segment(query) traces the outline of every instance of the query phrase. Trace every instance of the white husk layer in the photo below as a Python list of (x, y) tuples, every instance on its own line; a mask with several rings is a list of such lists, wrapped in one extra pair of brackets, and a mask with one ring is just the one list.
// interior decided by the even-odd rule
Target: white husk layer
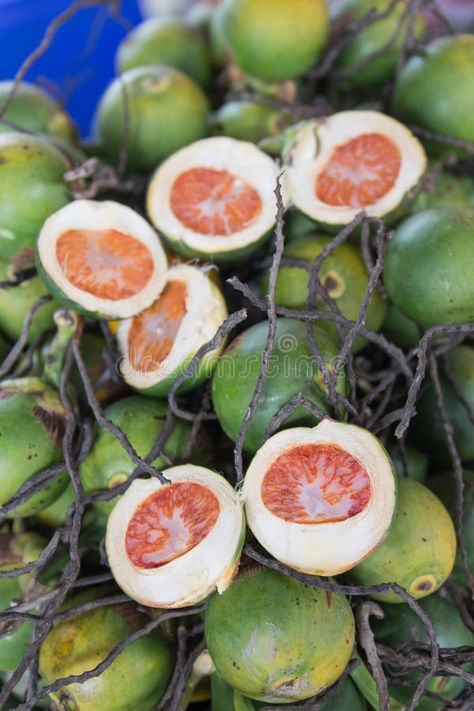
[(205, 539), (187, 553), (156, 569), (139, 569), (130, 562), (125, 546), (125, 541), (128, 524), (138, 505), (163, 486), (157, 478), (135, 480), (114, 508), (108, 520), (106, 538), (107, 555), (114, 578), (127, 595), (142, 604), (152, 607), (175, 608), (192, 605), (202, 600), (215, 590), (222, 592), (228, 587), (235, 573), (243, 540), (245, 521), (242, 506), (232, 486), (220, 475), (206, 468), (186, 464), (164, 470), (162, 474), (172, 482), (184, 481), (195, 482), (208, 487), (219, 500), (220, 512), (216, 523)]
[[(344, 111), (318, 121), (310, 122), (303, 126), (289, 152), (290, 160), (286, 175), (287, 187), (293, 204), (304, 213), (317, 221), (330, 225), (341, 225), (349, 223), (363, 208), (368, 216), (381, 217), (389, 213), (399, 205), (404, 195), (417, 185), (426, 168), (427, 160), (423, 147), (416, 137), (398, 121), (384, 114), (373, 111)], [(315, 189), (317, 176), (323, 171), (335, 148), (365, 133), (376, 133), (384, 135), (399, 147), (401, 155), (400, 171), (394, 185), (383, 197), (373, 204), (362, 208), (328, 205), (317, 197)]]
[[(196, 142), (180, 150), (163, 163), (154, 175), (147, 193), (147, 210), (152, 222), (169, 240), (181, 242), (191, 249), (211, 254), (230, 252), (253, 243), (274, 227), (277, 209), (275, 190), (279, 169), (275, 162), (267, 155), (253, 144), (227, 137), (213, 137)], [(195, 232), (181, 223), (172, 210), (170, 204), (170, 193), (176, 179), (184, 172), (194, 168), (208, 168), (218, 170), (226, 170), (234, 176), (238, 177), (256, 189), (262, 202), (262, 211), (252, 224), (231, 236), (221, 235), (209, 236)]]
[[(41, 263), (49, 276), (68, 298), (79, 304), (88, 311), (100, 313), (111, 318), (127, 318), (141, 311), (155, 301), (162, 290), (165, 282), (165, 272), (167, 268), (167, 259), (159, 238), (154, 230), (144, 218), (127, 206), (111, 201), (76, 200), (63, 207), (46, 220), (40, 233), (37, 246)], [(56, 242), (61, 235), (70, 229), (101, 230), (114, 229), (134, 238), (149, 248), (154, 264), (153, 274), (142, 290), (130, 297), (118, 300), (112, 300), (100, 298), (78, 288), (66, 279), (56, 257)]]
[[(294, 428), (277, 433), (264, 444), (252, 461), (247, 472), (242, 490), (248, 525), (263, 547), (278, 560), (302, 572), (327, 576), (338, 574), (351, 569), (381, 544), (387, 534), (394, 512), (396, 500), (396, 482), (389, 457), (374, 436), (362, 428), (325, 419), (314, 428)], [(347, 451), (364, 467), (370, 479), (372, 494), (367, 507), (358, 514), (344, 521), (312, 524), (303, 524), (286, 521), (273, 514), (262, 501), (261, 490), (264, 477), (271, 465), (284, 451), (306, 444), (333, 444)]]
[[(177, 280), (185, 282), (187, 286), (186, 312), (169, 354), (159, 365), (157, 369), (149, 372), (136, 370), (129, 358), (128, 334), (134, 319), (125, 320), (120, 324), (117, 334), (117, 341), (121, 355), (121, 373), (128, 384), (139, 389), (145, 389), (157, 384), (173, 374), (186, 358), (193, 356), (200, 347), (211, 340), (219, 327), (227, 316), (227, 308), (223, 295), (210, 279), (203, 268), (184, 264), (170, 268), (166, 274), (166, 282)], [(217, 354), (215, 350), (206, 354), (205, 359), (210, 360)]]

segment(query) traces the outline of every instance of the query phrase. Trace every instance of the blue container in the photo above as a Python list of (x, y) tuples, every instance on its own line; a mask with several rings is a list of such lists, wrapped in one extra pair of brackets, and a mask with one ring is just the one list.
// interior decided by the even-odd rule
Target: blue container
[[(60, 97), (64, 102), (84, 137), (89, 136), (97, 103), (105, 88), (115, 75), (114, 58), (117, 46), (129, 30), (141, 20), (136, 0), (122, 0), (121, 21), (116, 20), (107, 6), (99, 6), (81, 9), (59, 29), (49, 49), (34, 65), (25, 78), (30, 81), (53, 89), (53, 93)], [(56, 16), (69, 8), (72, 1), (66, 0), (0, 0), (0, 79), (12, 79), (26, 57), (39, 45), (46, 29)]]

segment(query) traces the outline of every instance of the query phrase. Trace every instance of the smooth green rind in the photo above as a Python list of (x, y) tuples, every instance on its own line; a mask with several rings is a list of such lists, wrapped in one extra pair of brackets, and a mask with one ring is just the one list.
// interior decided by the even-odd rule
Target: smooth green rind
[[(0, 534), (0, 571), (11, 570), (25, 565), (36, 560), (48, 542), (35, 533), (19, 533), (17, 534)], [(31, 642), (33, 628), (31, 621), (13, 621), (2, 630), (2, 635), (0, 639), (0, 672), (14, 671), (22, 660)], [(22, 576), (11, 578), (4, 578), (0, 580), (0, 611), (7, 610), (18, 601), (22, 602), (25, 589), (32, 578), (31, 573)]]
[[(446, 413), (453, 428), (454, 440), (462, 461), (467, 462), (474, 460), (474, 424), (471, 420), (469, 410), (474, 408), (474, 348), (467, 345), (462, 345), (454, 348), (446, 355), (449, 376), (454, 386), (441, 374), (441, 386)], [(417, 414), (412, 424), (410, 431), (411, 440), (422, 449), (428, 453), (431, 458), (443, 464), (447, 464), (451, 462), (449, 451), (447, 447), (442, 420), (438, 410), (436, 395), (432, 385), (428, 384), (417, 404)]]
[[(0, 329), (13, 341), (17, 341), (21, 334), (24, 321), (29, 310), (38, 299), (49, 293), (45, 285), (37, 275), (15, 287), (0, 290)], [(37, 309), (29, 329), (28, 343), (30, 343), (45, 332), (54, 328), (53, 315), (60, 305), (53, 299)], [(12, 271), (7, 264), (0, 262), (0, 280), (8, 281), (13, 279)]]
[(10, 261), (17, 270), (31, 266), (34, 261), (34, 246), (39, 232), (45, 221), (50, 215), (70, 201), (67, 183), (63, 179), (64, 174), (70, 167), (66, 159), (47, 139), (20, 133), (2, 133), (0, 137), (0, 260), (6, 262)]
[(351, 657), (355, 634), (353, 614), (346, 598), (336, 594), (327, 595), (322, 590), (304, 585), (280, 573), (266, 569), (245, 571), (222, 595), (214, 595), (210, 598), (205, 619), (205, 635), (208, 649), (219, 673), (232, 687), (246, 696), (271, 703), (285, 703), (302, 700), (323, 691), (337, 680)]
[[(105, 417), (123, 431), (139, 456), (146, 457), (164, 426), (168, 408), (166, 402), (135, 396), (130, 396), (114, 403), (105, 409)], [(86, 493), (91, 494), (106, 490), (110, 490), (127, 480), (134, 470), (135, 465), (114, 435), (104, 428), (99, 428), (93, 445), (87, 457), (80, 467), (80, 477)], [(173, 461), (177, 461), (184, 451), (191, 427), (186, 423), (176, 420), (162, 452)], [(94, 507), (108, 515), (116, 503), (116, 499), (105, 502), (97, 502)], [(167, 462), (160, 456), (151, 463), (158, 469), (163, 468)]]
[(187, 246), (183, 241), (169, 238), (162, 232), (159, 233), (163, 243), (173, 252), (179, 255), (189, 258), (196, 258), (202, 261), (211, 261), (217, 264), (229, 264), (233, 266), (243, 263), (263, 245), (268, 242), (274, 231), (270, 230), (255, 239), (255, 241), (243, 247), (239, 247), (228, 250), (224, 252), (219, 251), (215, 252), (208, 252)]
[[(276, 342), (270, 361), (270, 366), (260, 399), (244, 440), (244, 447), (248, 452), (255, 453), (263, 443), (264, 433), (274, 417), (287, 402), (300, 393), (324, 411), (328, 412), (327, 392), (321, 371), (312, 355), (304, 323), (289, 319), (277, 319)], [(235, 442), (256, 386), (268, 333), (268, 323), (264, 322), (251, 327), (238, 336), (224, 352), (220, 359), (212, 380), (212, 399), (219, 423), (229, 437)], [(329, 370), (335, 367), (333, 360), (338, 356), (338, 348), (326, 330), (315, 327), (315, 341)], [(283, 427), (317, 424), (317, 419), (304, 408), (299, 406), (285, 421)], [(337, 390), (345, 392), (345, 375), (341, 370), (337, 377)]]
[[(474, 122), (466, 117), (474, 116), (474, 35), (458, 35), (453, 37), (439, 39), (429, 44), (422, 55), (412, 57), (404, 66), (395, 85), (393, 106), (395, 115), (405, 122), (439, 133), (459, 139), (474, 143)], [(453, 148), (439, 144), (443, 150), (448, 151)]]
[[(319, 279), (336, 303), (343, 316), (352, 321), (357, 321), (362, 301), (369, 282), (369, 276), (362, 255), (356, 246), (346, 242), (335, 249), (323, 262), (319, 271)], [(298, 267), (288, 267), (282, 266), (279, 271), (276, 283), (275, 299), (278, 305), (294, 309), (305, 309), (308, 305), (308, 290), (310, 275), (309, 270)], [(322, 251), (332, 241), (328, 236), (313, 233), (293, 241), (285, 248), (283, 258), (303, 259), (310, 267)], [(372, 331), (379, 331), (383, 323), (387, 306), (376, 290), (368, 307), (365, 327)], [(338, 339), (337, 327), (328, 321), (322, 321), (318, 324), (329, 331), (333, 338)], [(367, 342), (359, 336), (355, 341), (353, 347), (354, 352), (360, 350)], [(329, 306), (321, 298), (317, 299), (317, 309), (329, 310)], [(268, 274), (264, 279), (263, 290), (265, 294), (268, 289)]]
[(391, 300), (404, 315), (425, 327), (458, 323), (474, 320), (474, 281), (472, 277), (474, 270), (474, 212), (469, 211), (451, 210), (445, 208), (425, 211), (409, 217), (399, 228), (388, 246), (385, 262), (384, 281)]
[(443, 171), (442, 166), (434, 166), (427, 174), (422, 188), (414, 201), (410, 211), (412, 214), (429, 209), (447, 207), (474, 210), (474, 179), (468, 175), (459, 175), (453, 174)]
[[(348, 573), (350, 580), (358, 585), (375, 585), (385, 583), (397, 583), (418, 599), (435, 592), (449, 576), (453, 568), (456, 552), (456, 537), (453, 522), (447, 510), (438, 498), (422, 484), (407, 477), (400, 477), (399, 482), (399, 493), (396, 511), (392, 526), (386, 539), (376, 551)], [(372, 599), (390, 603), (400, 603), (404, 601), (394, 592), (371, 594)]]
[[(408, 3), (404, 1), (395, 5), (387, 17), (371, 23), (356, 34), (353, 40), (338, 56), (334, 67), (339, 70), (344, 70), (348, 73), (340, 79), (350, 86), (362, 90), (369, 90), (388, 82), (394, 75), (399, 54), (406, 40), (408, 25), (406, 13)], [(390, 0), (330, 0), (330, 10), (333, 21), (345, 27), (359, 21), (372, 10), (381, 13), (385, 12), (390, 4)], [(412, 31), (414, 37), (418, 39), (422, 36), (425, 26), (424, 18), (420, 15), (416, 18)], [(367, 63), (355, 72), (351, 74), (350, 69), (367, 60)], [(371, 56), (380, 51), (380, 56)], [(401, 19), (405, 15), (405, 20), (401, 25)], [(394, 38), (389, 46), (385, 46)]]
[[(72, 684), (65, 686), (50, 696), (53, 703), (60, 709), (74, 708), (83, 711), (150, 711), (160, 702), (174, 667), (174, 651), (172, 645), (158, 631), (153, 631), (128, 645), (104, 672), (80, 684)], [(131, 604), (122, 604), (94, 609), (57, 624), (40, 647), (39, 666), (41, 677), (45, 683), (49, 684), (62, 677), (92, 669), (108, 655), (114, 647), (144, 625), (149, 620)], [(92, 595), (86, 594), (75, 598), (67, 607), (72, 607), (91, 600)]]
[(116, 58), (117, 67), (119, 72), (124, 72), (130, 69), (150, 65), (165, 65), (179, 70), (186, 74), (201, 85), (207, 88), (211, 79), (211, 63), (209, 50), (204, 36), (195, 26), (176, 18), (159, 17), (146, 20), (132, 30), (119, 46)]
[(225, 10), (223, 2), (219, 2), (212, 10), (209, 19), (209, 38), (211, 54), (214, 63), (219, 67), (223, 67), (230, 61), (231, 55), (230, 51), (228, 47), (224, 29), (224, 12)]
[[(429, 643), (426, 626), (417, 614), (406, 605), (402, 606), (385, 605), (383, 609), (385, 615), (383, 620), (374, 620), (372, 627), (377, 643), (387, 645), (399, 651), (403, 646), (414, 642)], [(436, 594), (419, 602), (433, 624), (439, 648), (454, 648), (474, 645), (474, 636), (465, 626), (458, 610), (450, 601)], [(455, 699), (464, 687), (464, 680), (455, 676), (435, 676), (427, 683), (426, 690), (448, 699)], [(403, 703), (408, 703), (413, 695), (413, 689), (390, 683), (389, 690), (391, 695)], [(445, 707), (444, 703), (423, 696), (417, 707), (417, 711), (439, 711)], [(420, 680), (422, 673), (413, 671), (405, 678), (416, 683)]]
[(421, 332), (420, 328), (414, 321), (410, 319), (397, 309), (393, 304), (389, 303), (385, 319), (382, 328), (383, 334), (392, 342), (399, 347), (407, 350), (416, 346), (421, 338)]
[(208, 135), (209, 104), (205, 94), (193, 80), (178, 70), (163, 66), (149, 66), (128, 70), (110, 85), (101, 99), (98, 110), (98, 125), (100, 140), (109, 158), (116, 163), (122, 149), (124, 138), (125, 111), (123, 94), (126, 90), (129, 120), (127, 164), (129, 168), (146, 171), (153, 169), (165, 159), (181, 148)]
[(324, 707), (324, 711), (366, 711), (367, 707), (357, 688), (350, 678), (347, 678), (337, 693)]
[[(178, 389), (179, 394), (192, 390), (208, 380), (212, 375), (216, 367), (219, 356), (218, 352), (203, 357), (193, 375), (187, 378)], [(179, 376), (184, 373), (195, 354), (193, 354), (184, 359), (180, 365), (167, 377), (155, 385), (148, 388), (139, 388), (132, 385), (133, 389), (143, 395), (154, 397), (166, 397)]]
[(285, 215), (285, 222), (284, 229), (285, 241), (289, 242), (317, 231), (318, 225), (310, 218), (295, 208), (291, 208)]
[[(48, 467), (60, 462), (62, 458), (61, 446), (65, 413), (57, 395), (37, 379), (26, 392), (20, 391), (16, 385), (11, 385), (7, 382), (3, 384), (0, 393), (0, 435), (2, 446), (2, 456), (0, 460), (0, 505), (6, 504), (30, 477)], [(7, 514), (8, 518), (15, 518), (33, 515), (53, 502), (65, 489), (69, 480), (68, 475), (65, 471), (20, 506)], [(39, 390), (30, 389), (37, 383)], [(20, 383), (23, 381), (9, 381), (13, 383)]]
[(247, 74), (267, 82), (276, 82), (298, 78), (315, 64), (325, 47), (329, 36), (329, 20), (327, 6), (325, 0), (225, 0), (222, 23), (225, 36), (236, 63)]
[[(47, 94), (36, 86), (27, 82), (20, 82), (17, 87), (15, 93), (2, 117), (28, 132), (48, 134), (72, 143), (77, 140), (77, 129), (68, 114)], [(10, 93), (14, 84), (12, 80), (0, 81), (0, 106)], [(9, 132), (17, 129), (7, 124), (0, 122), (0, 133)]]
[(222, 105), (212, 118), (213, 134), (228, 136), (241, 140), (257, 143), (265, 138), (277, 135), (292, 123), (291, 115), (257, 102), (243, 101), (230, 101)]
[[(462, 521), (462, 533), (467, 555), (469, 570), (474, 571), (474, 470), (464, 470), (463, 474), (464, 486), (464, 503)], [(456, 487), (452, 472), (445, 472), (430, 479), (428, 483), (430, 487), (443, 502), (454, 519), (456, 512)], [(455, 583), (463, 587), (467, 585), (466, 576), (463, 567), (461, 550), (458, 548), (454, 569), (451, 577)]]
[(406, 464), (406, 474), (403, 458), (399, 448), (388, 447), (393, 466), (396, 472), (399, 476), (407, 476), (421, 483), (425, 483), (428, 476), (428, 464), (429, 466), (428, 456), (422, 452), (410, 446), (405, 446)]
[[(358, 666), (351, 672), (350, 677), (355, 684), (358, 690), (365, 700), (369, 703), (370, 707), (378, 711), (379, 707), (379, 694), (377, 684), (375, 680), (367, 668), (358, 654), (355, 655), (359, 662)], [(389, 697), (389, 707), (390, 711), (404, 711), (403, 705), (391, 697)], [(345, 711), (345, 709), (340, 710)]]

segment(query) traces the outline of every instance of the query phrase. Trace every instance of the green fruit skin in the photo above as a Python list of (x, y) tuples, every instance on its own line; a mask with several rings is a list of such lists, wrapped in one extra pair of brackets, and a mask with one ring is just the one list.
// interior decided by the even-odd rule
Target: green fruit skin
[[(72, 143), (77, 140), (77, 129), (68, 114), (52, 99), (43, 91), (34, 85), (27, 82), (20, 82), (2, 118), (10, 121), (29, 132), (48, 134)], [(7, 79), (7, 81), (0, 81), (0, 106), (10, 93), (14, 82)], [(0, 133), (9, 132), (16, 129), (6, 124), (0, 122)]]
[(429, 209), (443, 207), (452, 207), (464, 209), (474, 210), (474, 181), (469, 175), (453, 175), (434, 168), (432, 177), (429, 172), (425, 183), (416, 198), (411, 208), (412, 214)]
[[(114, 403), (105, 409), (105, 417), (123, 431), (140, 457), (146, 457), (164, 426), (167, 410), (167, 402), (149, 399), (138, 395), (125, 398)], [(136, 467), (114, 435), (110, 433), (104, 428), (100, 428), (90, 452), (80, 467), (80, 475), (85, 491), (90, 494), (103, 490), (111, 489), (127, 480)], [(164, 452), (171, 460), (176, 462), (184, 451), (191, 427), (182, 421), (176, 421), (171, 434), (164, 445)], [(116, 499), (109, 501), (95, 503), (97, 509), (108, 515), (116, 504)], [(159, 456), (152, 464), (159, 469), (166, 466), (166, 461)]]
[[(2, 456), (0, 460), (0, 505), (7, 503), (14, 495), (21, 485), (27, 481), (30, 477), (48, 467), (60, 462), (62, 458), (61, 442), (64, 425), (64, 413), (57, 397), (52, 391), (45, 390), (39, 395), (35, 393), (16, 392), (5, 384), (0, 391), (0, 436), (2, 444)], [(65, 489), (69, 480), (68, 474), (64, 472), (58, 476), (47, 486), (34, 495), (23, 504), (9, 513), (8, 518), (15, 518), (33, 515), (53, 502)]]
[(285, 241), (289, 242), (317, 231), (317, 224), (310, 218), (295, 208), (289, 210), (285, 215), (285, 223), (284, 227)]
[(385, 319), (382, 327), (382, 331), (385, 336), (396, 345), (401, 348), (408, 350), (416, 346), (421, 338), (421, 331), (419, 327), (414, 321), (410, 319), (397, 309), (393, 304), (389, 303)]
[[(36, 560), (47, 543), (43, 538), (33, 533), (25, 533), (11, 534), (1, 533), (0, 538), (0, 570), (4, 571), (20, 567)], [(0, 641), (0, 672), (14, 671), (22, 660), (31, 641), (32, 633), (32, 622), (26, 621), (22, 622), (14, 622), (11, 629), (5, 634), (3, 629)], [(19, 577), (0, 579), (0, 611), (6, 610), (18, 601), (22, 601), (24, 592), (32, 576), (27, 574)]]
[[(462, 534), (466, 549), (468, 564), (470, 570), (474, 570), (474, 470), (464, 470), (463, 474), (464, 482), (464, 504), (462, 522)], [(454, 520), (456, 509), (456, 488), (452, 472), (445, 472), (434, 477), (429, 480), (429, 486), (434, 492), (444, 503)], [(454, 569), (452, 574), (452, 578), (455, 583), (461, 586), (466, 586), (467, 582), (462, 563), (462, 557), (460, 548), (458, 548)]]
[(208, 135), (208, 121), (209, 107), (207, 98), (198, 85), (190, 78), (178, 70), (163, 66), (147, 66), (129, 70), (109, 86), (102, 98), (98, 109), (99, 135), (105, 150), (111, 160), (117, 161), (124, 141), (124, 106), (122, 85), (127, 93), (130, 122), (128, 140), (128, 157), (127, 164), (129, 168), (145, 171), (151, 170), (176, 151), (185, 146)]
[[(459, 398), (457, 391), (472, 410), (474, 406), (474, 348), (466, 345), (461, 345), (451, 350), (447, 355), (449, 377), (454, 381), (455, 388), (441, 375), (441, 387), (446, 411), (449, 419), (454, 429), (454, 440), (462, 461), (467, 462), (474, 460), (474, 426), (463, 402)], [(431, 458), (443, 464), (447, 464), (451, 461), (443, 431), (443, 424), (438, 410), (435, 391), (430, 383), (422, 394), (417, 404), (417, 413), (411, 428), (411, 438), (414, 443), (429, 454)]]
[(225, 10), (223, 1), (218, 3), (212, 10), (209, 20), (209, 34), (210, 48), (212, 59), (215, 65), (219, 67), (223, 67), (231, 60), (231, 53), (227, 43), (224, 27), (224, 12)]
[[(369, 276), (362, 255), (356, 246), (346, 242), (335, 249), (324, 261), (319, 271), (319, 275), (322, 285), (327, 278), (334, 283), (334, 291), (329, 290), (329, 294), (333, 297), (343, 316), (352, 321), (357, 321), (361, 304), (369, 281)], [(306, 309), (308, 304), (309, 270), (297, 267), (281, 267), (277, 277), (275, 297), (278, 305), (294, 309)], [(285, 249), (283, 257), (302, 259), (311, 265), (331, 240), (328, 236), (317, 234), (311, 234), (292, 241)], [(368, 308), (365, 325), (369, 330), (378, 331), (383, 324), (387, 306), (376, 290)], [(337, 329), (333, 323), (321, 321), (320, 326), (326, 328), (334, 338), (338, 339)], [(366, 340), (359, 336), (354, 343), (353, 351), (357, 351), (366, 344)], [(330, 310), (321, 298), (317, 300), (317, 309)], [(265, 275), (263, 292), (268, 290), (268, 275)]]
[(69, 202), (68, 188), (62, 177), (69, 167), (67, 160), (47, 139), (18, 133), (2, 133), (0, 139), (0, 260), (12, 262), (17, 268), (25, 268), (31, 266), (34, 260), (34, 247), (37, 236), (46, 219), (53, 213)]
[[(20, 336), (25, 318), (29, 310), (38, 299), (48, 294), (47, 289), (39, 277), (35, 276), (15, 287), (0, 290), (0, 329), (13, 341), (17, 341)], [(54, 328), (53, 314), (59, 307), (58, 302), (53, 299), (43, 305), (36, 311), (29, 330), (28, 343), (30, 343), (45, 332)], [(13, 277), (7, 264), (0, 262), (0, 280), (10, 281)]]
[[(251, 421), (244, 442), (244, 448), (251, 453), (255, 453), (263, 443), (263, 436), (272, 419), (284, 405), (300, 392), (324, 411), (328, 410), (327, 395), (322, 375), (312, 355), (304, 323), (289, 319), (278, 319), (275, 344), (266, 381), (255, 414)], [(217, 417), (222, 428), (232, 440), (236, 440), (256, 386), (261, 366), (261, 360), (268, 333), (268, 323), (264, 322), (251, 327), (238, 336), (226, 350), (220, 360), (212, 381), (212, 399)], [(338, 353), (337, 346), (325, 330), (315, 327), (316, 344), (328, 367)], [(284, 422), (284, 427), (316, 424), (316, 418), (301, 406)], [(337, 378), (337, 390), (345, 392), (345, 379), (342, 371)]]
[[(355, 66), (367, 59), (376, 52), (380, 51), (396, 33), (396, 41), (379, 56), (374, 58), (354, 73), (344, 76), (344, 82), (350, 86), (359, 89), (371, 89), (389, 81), (395, 73), (398, 55), (406, 39), (407, 31), (407, 25), (406, 21), (399, 27), (400, 20), (406, 11), (407, 2), (401, 2), (396, 5), (387, 17), (372, 23), (357, 34), (347, 48), (342, 51), (335, 63), (335, 68), (345, 70)], [(331, 14), (335, 22), (340, 22), (345, 26), (361, 20), (370, 10), (375, 9), (378, 13), (386, 11), (391, 0), (334, 0), (330, 3)], [(420, 15), (415, 20), (413, 30), (414, 36), (419, 39), (422, 35), (425, 28), (424, 18)]]
[[(415, 480), (424, 484), (428, 476), (428, 456), (422, 452), (408, 445), (405, 449), (407, 470), (406, 475), (410, 478)], [(400, 476), (405, 476), (404, 462), (400, 451), (396, 448), (393, 452), (390, 446), (389, 449), (390, 457), (396, 472)]]
[[(420, 482), (402, 476), (399, 480), (399, 494), (396, 512), (392, 526), (387, 537), (380, 547), (348, 574), (351, 580), (358, 585), (375, 585), (383, 583), (398, 583), (417, 599), (424, 597), (434, 592), (444, 583), (452, 571), (456, 554), (456, 537), (453, 522), (447, 510), (438, 498)], [(403, 601), (395, 592), (391, 592), (372, 594), (373, 599), (391, 603), (402, 603)]]
[[(218, 353), (209, 354), (203, 358), (193, 375), (187, 378), (179, 387), (177, 392), (180, 394), (194, 389), (208, 380), (214, 371), (218, 361)], [(148, 388), (141, 388), (130, 386), (135, 390), (141, 394), (151, 397), (166, 397), (177, 379), (183, 374), (194, 356), (194, 354), (185, 358), (182, 362), (168, 377), (156, 384)]]
[(351, 657), (354, 641), (354, 618), (347, 599), (339, 594), (327, 594), (316, 588), (308, 587), (278, 572), (265, 569), (244, 572), (222, 595), (215, 594), (210, 598), (205, 618), (205, 637), (210, 654), (219, 674), (235, 689), (250, 698), (271, 703), (286, 703), (306, 699), (326, 689), (338, 679)]
[(273, 233), (273, 229), (259, 236), (251, 243), (243, 247), (236, 248), (223, 252), (206, 252), (189, 246), (183, 242), (168, 238), (164, 233), (160, 233), (161, 240), (173, 252), (179, 255), (189, 258), (196, 258), (203, 261), (211, 261), (217, 264), (222, 264), (234, 266), (244, 263), (269, 240)]
[[(395, 85), (393, 108), (396, 116), (406, 123), (411, 124), (439, 133), (470, 142), (474, 142), (474, 122), (465, 118), (474, 115), (474, 35), (458, 35), (451, 38), (444, 38), (431, 42), (422, 56), (414, 56), (404, 66)], [(450, 149), (443, 146), (444, 151)]]
[(116, 60), (118, 71), (123, 72), (133, 68), (151, 65), (166, 65), (180, 70), (204, 87), (209, 86), (211, 78), (211, 66), (210, 53), (203, 35), (199, 30), (186, 22), (173, 18), (152, 18), (135, 27), (123, 41), (119, 47)]
[[(367, 711), (367, 707), (355, 684), (348, 678), (346, 678), (337, 694), (324, 706), (324, 711), (357, 711)], [(211, 696), (212, 704), (211, 711), (229, 711), (232, 707), (234, 700), (234, 693), (231, 687), (215, 672), (211, 677)], [(246, 697), (239, 697), (249, 704), (248, 711), (257, 711), (265, 706), (268, 708), (266, 702), (252, 701)], [(269, 707), (276, 709), (282, 706), (273, 706)]]
[(327, 43), (329, 32), (329, 17), (325, 0), (225, 0), (223, 12), (223, 26), (226, 39), (237, 65), (247, 74), (267, 82), (277, 82), (300, 77), (316, 63)]
[(425, 211), (409, 217), (398, 229), (387, 250), (384, 273), (384, 281), (391, 300), (404, 315), (425, 327), (459, 323), (474, 320), (474, 281), (472, 277), (474, 270), (474, 212), (468, 211), (450, 210), (445, 208)]
[[(69, 684), (50, 696), (57, 709), (79, 709), (83, 711), (137, 711), (151, 711), (159, 702), (165, 690), (174, 665), (174, 651), (172, 645), (156, 630), (130, 644), (112, 663), (105, 671), (81, 684)], [(62, 677), (72, 674), (76, 675), (93, 668), (107, 657), (114, 647), (149, 620), (132, 605), (127, 603), (122, 605), (106, 606), (83, 613), (74, 618), (62, 622), (55, 626), (41, 646), (39, 658), (39, 668), (43, 683), (49, 684)], [(76, 596), (74, 603), (78, 605), (88, 601), (90, 595)]]
[(216, 113), (213, 120), (214, 134), (219, 135), (230, 136), (239, 140), (248, 141), (256, 143), (270, 136), (275, 136), (292, 124), (291, 116), (286, 113), (252, 101), (231, 101), (224, 104)]
[[(424, 622), (407, 605), (401, 606), (395, 606), (383, 605), (384, 619), (373, 623), (373, 629), (377, 642), (388, 645), (397, 650), (412, 642), (430, 643)], [(441, 648), (453, 648), (474, 645), (474, 636), (465, 626), (457, 609), (450, 601), (435, 594), (420, 602), (421, 607), (431, 620), (435, 630), (437, 642)], [(464, 687), (464, 682), (459, 677), (451, 676), (435, 676), (427, 684), (427, 690), (433, 693), (438, 694), (448, 699), (455, 699)], [(413, 690), (400, 685), (390, 684), (390, 695), (404, 703), (408, 703), (413, 694)], [(439, 711), (445, 707), (443, 703), (423, 696), (417, 707), (418, 711)], [(415, 672), (404, 677), (415, 682), (419, 681), (421, 674)]]

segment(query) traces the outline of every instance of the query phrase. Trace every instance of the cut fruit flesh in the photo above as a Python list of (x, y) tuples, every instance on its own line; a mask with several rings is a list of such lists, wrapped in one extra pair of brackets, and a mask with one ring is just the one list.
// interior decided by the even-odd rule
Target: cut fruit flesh
[(274, 192), (280, 170), (273, 160), (252, 143), (222, 136), (205, 139), (192, 144), (174, 154), (159, 167), (152, 179), (147, 196), (147, 210), (154, 225), (169, 241), (173, 249), (187, 255), (205, 257), (211, 255), (213, 259), (224, 259), (241, 250), (253, 247), (266, 237), (275, 224), (276, 208), (276, 198)]
[(132, 564), (139, 568), (156, 568), (166, 564), (189, 551), (205, 539), (217, 521), (220, 509), (218, 499), (212, 491), (198, 483), (179, 482), (162, 488), (143, 501), (138, 507), (128, 525), (126, 536), (126, 550)]
[(155, 301), (164, 287), (167, 259), (157, 234), (144, 218), (127, 206), (112, 201), (76, 200), (56, 212), (44, 223), (37, 241), (36, 260), (39, 274), (53, 295), (68, 307), (91, 316), (108, 319), (121, 319), (128, 318), (142, 311)]
[(304, 445), (284, 451), (271, 465), (264, 477), (262, 485), (262, 499), (266, 507), (275, 515), (290, 522), (313, 524), (340, 521), (353, 517), (365, 509), (369, 501), (371, 493), (370, 479), (366, 471), (355, 458), (341, 448), (330, 445)]
[(334, 114), (322, 120), (305, 122), (294, 134), (294, 139), (286, 150), (285, 160), (288, 165), (286, 173), (287, 186), (290, 198), (295, 206), (308, 217), (326, 226), (339, 226), (349, 223), (363, 208), (369, 216), (380, 217), (389, 216), (401, 205), (405, 195), (416, 188), (426, 168), (427, 160), (421, 143), (407, 128), (393, 118), (374, 111), (346, 111)]
[(156, 302), (143, 312), (134, 318), (128, 333), (128, 349), (129, 357), (134, 369), (149, 372), (155, 370), (171, 352), (174, 341), (187, 311), (186, 307), (187, 289), (185, 282), (175, 280), (167, 283), (162, 293)]
[(175, 608), (195, 604), (215, 590), (224, 591), (233, 579), (238, 565), (245, 534), (245, 520), (241, 503), (234, 489), (221, 475), (202, 467), (186, 464), (164, 470), (163, 474), (170, 483), (161, 484), (157, 478), (135, 480), (116, 504), (108, 519), (106, 538), (106, 546), (109, 563), (116, 582), (129, 596), (140, 603), (153, 607)]
[(375, 436), (361, 428), (324, 419), (316, 427), (287, 429), (269, 438), (257, 453), (248, 468), (242, 491), (249, 527), (262, 546), (278, 560), (302, 572), (327, 576), (338, 574), (353, 568), (383, 542), (391, 525), (396, 503), (396, 479), (389, 457)]
[(171, 191), (171, 207), (175, 215), (182, 224), (193, 231), (207, 235), (231, 235), (251, 225), (261, 212), (262, 204), (259, 194), (251, 184), (225, 170), (216, 170), (204, 167), (184, 171), (174, 182)]
[(336, 206), (340, 205), (355, 208), (363, 208), (373, 204), (384, 196), (394, 185), (400, 171), (401, 163), (401, 156), (398, 147), (386, 136), (376, 133), (366, 133), (336, 147), (322, 172), (316, 178), (316, 195), (323, 203)]
[[(174, 381), (189, 360), (201, 346), (211, 340), (227, 315), (226, 304), (221, 292), (211, 280), (208, 271), (185, 263), (168, 269), (165, 288), (155, 303), (133, 318), (122, 322), (117, 333), (119, 349), (124, 357), (121, 364), (122, 373), (127, 383), (141, 391), (150, 390), (150, 394), (166, 394)], [(192, 387), (210, 376), (219, 348), (206, 354), (201, 362), (202, 369), (194, 374), (195, 378), (188, 381), (183, 385)]]
[(122, 233), (114, 229), (104, 230), (89, 230), (71, 229), (62, 234), (56, 242), (56, 256), (64, 275), (74, 286), (95, 296), (112, 300), (124, 299), (137, 294), (149, 281), (153, 272), (153, 261), (149, 250), (143, 244), (133, 237)]

